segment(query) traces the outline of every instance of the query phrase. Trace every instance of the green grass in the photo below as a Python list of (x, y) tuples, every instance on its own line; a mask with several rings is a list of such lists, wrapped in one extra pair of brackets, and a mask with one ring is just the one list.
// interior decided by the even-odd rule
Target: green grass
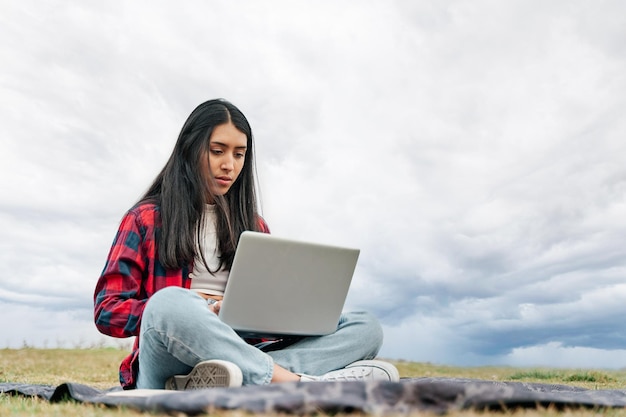
[(568, 383), (593, 383), (593, 388), (597, 389), (601, 386), (605, 388), (619, 388), (624, 387), (624, 380), (618, 375), (620, 374), (597, 371), (582, 370), (576, 371), (537, 370), (536, 370), (529, 371), (518, 371), (510, 376), (510, 380), (533, 381), (542, 381)]
[[(119, 364), (127, 352), (116, 349), (26, 349), (0, 349), (0, 382), (22, 383), (56, 385), (66, 382), (76, 382), (103, 389), (118, 385), (117, 377)], [(0, 416), (21, 416), (86, 417), (139, 416), (151, 414), (120, 408), (110, 408), (79, 403), (71, 401), (53, 404), (37, 398), (0, 395)]]
[[(119, 363), (128, 352), (113, 348), (85, 349), (0, 349), (0, 382), (25, 383), (51, 385), (56, 385), (66, 382), (76, 382), (103, 389), (118, 385), (117, 377)], [(478, 367), (464, 368), (398, 361), (394, 362), (398, 368), (402, 377), (447, 377), (474, 378), (486, 380), (503, 381), (537, 382), (578, 386), (590, 389), (621, 389), (626, 387), (626, 370), (613, 371), (607, 370), (526, 369), (503, 367)], [(151, 413), (141, 413), (134, 410), (121, 408), (109, 408), (78, 403), (73, 401), (51, 404), (44, 400), (6, 395), (0, 395), (0, 416), (57, 416), (61, 417), (96, 416), (110, 417), (115, 416), (140, 416), (159, 415)], [(626, 410), (587, 410), (559, 411), (547, 409), (494, 413), (499, 415), (562, 417), (589, 417), (593, 416), (626, 417)], [(461, 411), (452, 413), (451, 417), (475, 417), (484, 416), (488, 412)], [(218, 412), (211, 415), (234, 417), (246, 414), (241, 412)]]
[(425, 363), (395, 362), (402, 376), (413, 376), (474, 378), (486, 380), (503, 381), (536, 382), (551, 384), (560, 384), (577, 386), (589, 389), (626, 389), (626, 370), (555, 369), (537, 368), (485, 367), (476, 367), (462, 368), (436, 365)]

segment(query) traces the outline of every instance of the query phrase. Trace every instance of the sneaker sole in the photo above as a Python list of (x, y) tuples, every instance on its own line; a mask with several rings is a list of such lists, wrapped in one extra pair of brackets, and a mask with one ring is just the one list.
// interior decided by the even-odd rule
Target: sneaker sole
[(390, 382), (398, 382), (400, 378), (399, 377), (399, 372), (395, 366), (387, 362), (375, 360), (361, 360), (353, 363), (346, 367), (346, 369), (356, 366), (363, 366), (374, 367), (379, 369), (383, 371), (388, 374)]
[(218, 360), (209, 360), (197, 364), (187, 376), (177, 375), (170, 378), (166, 381), (165, 389), (172, 390), (189, 390), (220, 387), (237, 387), (242, 385), (242, 375), (241, 370), (237, 366), (230, 362)]

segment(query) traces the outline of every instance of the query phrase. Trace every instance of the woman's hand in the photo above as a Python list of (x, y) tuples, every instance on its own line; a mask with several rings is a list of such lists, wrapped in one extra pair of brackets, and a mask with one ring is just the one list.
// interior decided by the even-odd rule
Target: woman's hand
[(215, 314), (219, 314), (219, 311), (221, 307), (221, 301), (216, 301), (209, 305), (209, 309), (213, 311)]
[(205, 294), (205, 293), (198, 292), (198, 294), (202, 297), (206, 299), (208, 306), (208, 308), (216, 314), (218, 314), (221, 306), (222, 296)]

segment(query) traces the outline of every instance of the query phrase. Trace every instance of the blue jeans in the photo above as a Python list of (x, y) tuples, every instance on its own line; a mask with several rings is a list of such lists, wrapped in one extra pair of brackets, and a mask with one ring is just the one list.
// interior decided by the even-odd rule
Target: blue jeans
[(365, 312), (342, 313), (336, 332), (328, 335), (304, 338), (280, 350), (264, 352), (241, 339), (234, 330), (225, 324), (208, 308), (205, 300), (193, 291), (178, 287), (167, 287), (155, 293), (149, 300), (143, 312), (139, 346), (139, 373), (136, 388), (164, 388), (165, 381), (171, 376), (189, 373), (196, 364), (204, 360), (217, 359), (233, 362), (241, 368), (244, 385), (253, 385), (269, 384), (272, 378), (274, 363), (292, 372), (317, 375), (341, 368), (357, 360), (375, 358), (382, 344), (382, 329), (376, 318)]

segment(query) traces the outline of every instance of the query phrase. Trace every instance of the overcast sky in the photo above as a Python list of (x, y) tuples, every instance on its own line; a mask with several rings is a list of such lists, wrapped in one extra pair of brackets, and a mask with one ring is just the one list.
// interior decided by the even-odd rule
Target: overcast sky
[(253, 1), (66, 1), (0, 0), (0, 317), (0, 347), (71, 347), (113, 342), (98, 334), (93, 324), (93, 291), (121, 217), (144, 191), (168, 158), (183, 122), (198, 103), (217, 96), (230, 100), (248, 116), (255, 135), (263, 213), (275, 235), (359, 247), (362, 251), (346, 308), (368, 308), (383, 321), (386, 337), (381, 357), (454, 365), (486, 365), (594, 367), (626, 368), (626, 9), (624, 1), (455, 0)]

